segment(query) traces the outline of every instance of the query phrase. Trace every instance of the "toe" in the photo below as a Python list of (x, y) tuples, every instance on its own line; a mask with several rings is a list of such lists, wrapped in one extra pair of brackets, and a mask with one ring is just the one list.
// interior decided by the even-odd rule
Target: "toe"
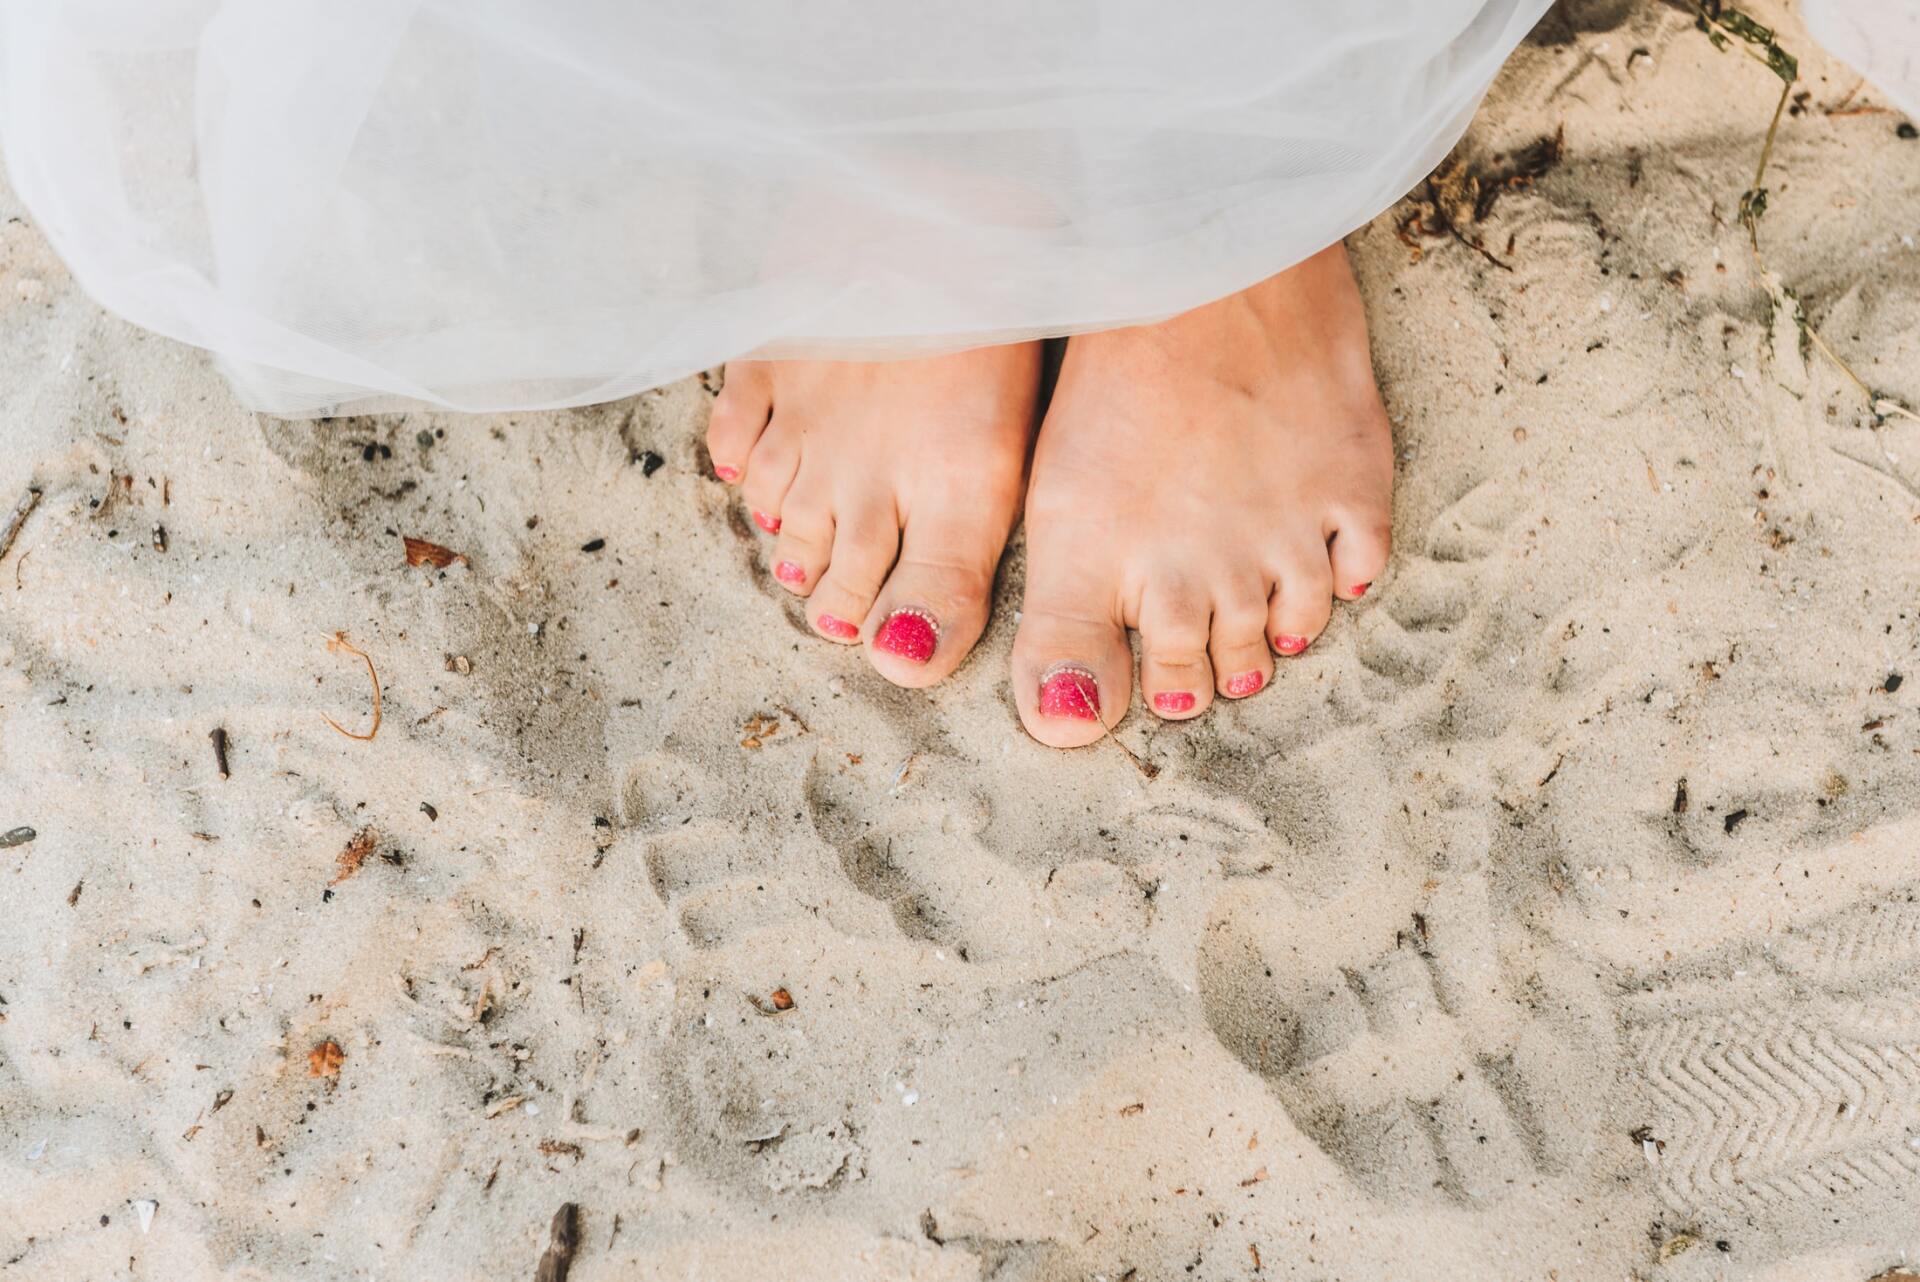
[(1099, 739), (1124, 715), (1130, 696), (1131, 657), (1123, 628), (1115, 621), (1028, 610), (1023, 616), (1013, 652), (1014, 693), (1023, 724), (1035, 739), (1048, 746), (1064, 748), (1083, 746)]
[(783, 500), (779, 531), (769, 559), (775, 579), (791, 593), (805, 598), (813, 592), (828, 564), (834, 537), (834, 523), (828, 507), (819, 493), (809, 486), (804, 474)]
[(740, 361), (728, 365), (725, 384), (713, 406), (707, 433), (707, 444), (716, 477), (732, 484), (745, 475), (748, 460), (770, 417), (772, 384), (769, 371), (762, 362)]
[(994, 575), (1006, 532), (959, 511), (918, 510), (908, 519), (901, 543), (900, 556), (873, 609), (878, 621), (868, 654), (877, 671), (898, 685), (916, 688), (931, 685), (953, 672), (974, 646), (985, 627), (991, 600)]
[(1343, 600), (1358, 600), (1385, 569), (1390, 548), (1389, 520), (1384, 512), (1352, 512), (1337, 515), (1328, 542), (1333, 580), (1333, 595)]
[(754, 447), (748, 460), (741, 492), (755, 523), (766, 533), (778, 533), (781, 528), (784, 499), (800, 467), (802, 434), (788, 423), (771, 421)]
[(811, 623), (822, 636), (845, 643), (858, 642), (877, 596), (899, 551), (899, 525), (891, 508), (875, 505), (836, 512), (830, 557), (810, 596), (807, 611)]
[(1218, 692), (1229, 698), (1244, 698), (1266, 687), (1271, 676), (1272, 658), (1265, 637), (1269, 609), (1267, 593), (1260, 590), (1264, 585), (1250, 582), (1233, 586), (1215, 596), (1210, 652)]
[(1324, 629), (1330, 616), (1333, 580), (1331, 566), (1325, 551), (1319, 544), (1307, 543), (1282, 555), (1277, 576), (1278, 586), (1271, 599), (1267, 635), (1275, 652), (1284, 657), (1301, 654)]
[(1077, 573), (1073, 562), (1043, 548), (1031, 547), (1023, 613), (1012, 652), (1012, 680), (1017, 705), (1024, 726), (1036, 740), (1049, 746), (1066, 748), (1086, 745), (1102, 737), (1125, 713), (1130, 699), (1132, 657), (1114, 599), (1097, 586), (1111, 581), (1097, 572)]
[(1174, 588), (1161, 592), (1150, 591), (1141, 604), (1139, 626), (1141, 641), (1140, 681), (1144, 702), (1156, 715), (1168, 719), (1183, 719), (1198, 715), (1210, 704), (1214, 690), (1214, 674), (1207, 655), (1210, 622), (1208, 600), (1203, 592)]

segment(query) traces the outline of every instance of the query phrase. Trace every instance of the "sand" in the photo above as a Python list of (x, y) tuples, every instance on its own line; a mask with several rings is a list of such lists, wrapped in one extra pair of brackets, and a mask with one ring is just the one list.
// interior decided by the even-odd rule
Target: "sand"
[[(1665, 7), (1592, 4), (1557, 13), (1510, 65), (1458, 155), (1491, 183), (1525, 145), (1563, 130), (1561, 161), (1451, 234), (1411, 199), (1352, 237), (1399, 449), (1395, 555), (1385, 581), (1260, 697), (1172, 726), (1133, 711), (1115, 745), (1060, 755), (1023, 737), (1004, 681), (1023, 564), (1015, 544), (992, 629), (953, 682), (925, 694), (891, 689), (854, 654), (812, 640), (699, 448), (713, 377), (581, 412), (277, 422), (240, 409), (204, 355), (107, 317), (78, 290), (11, 195), (0, 195), (0, 509), (43, 491), (0, 567), (0, 829), (35, 833), (0, 852), (0, 1276), (41, 1279), (531, 1278), (562, 1204), (579, 1207), (575, 1279), (1864, 1279), (1920, 1254), (1920, 422), (1871, 422), (1858, 391), (1771, 306), (1737, 220), (1778, 84)], [(1830, 343), (1882, 394), (1920, 405), (1920, 142), (1786, 20), (1807, 97), (1781, 125), (1763, 231), (1770, 262)], [(445, 569), (404, 564), (402, 535), (464, 555)]]

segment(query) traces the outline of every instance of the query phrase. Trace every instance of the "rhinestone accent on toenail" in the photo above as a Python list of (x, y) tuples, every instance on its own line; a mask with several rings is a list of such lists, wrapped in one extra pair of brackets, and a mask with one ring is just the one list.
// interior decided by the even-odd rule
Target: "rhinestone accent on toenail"
[(807, 576), (804, 568), (797, 563), (789, 560), (784, 560), (777, 563), (774, 569), (775, 577), (785, 584), (800, 584), (805, 582)]
[(859, 633), (859, 626), (828, 614), (823, 613), (816, 618), (815, 622), (818, 629), (826, 635), (843, 640), (855, 639)]
[(930, 660), (938, 646), (939, 624), (931, 613), (915, 607), (905, 607), (893, 610), (874, 637), (875, 648), (901, 657), (911, 662), (923, 664)]
[(1153, 705), (1158, 712), (1169, 714), (1180, 714), (1192, 710), (1196, 703), (1196, 696), (1189, 692), (1163, 692), (1153, 696)]
[(1281, 655), (1296, 655), (1304, 651), (1310, 643), (1309, 637), (1291, 634), (1277, 634), (1273, 640), (1274, 647)]
[(1097, 676), (1084, 665), (1068, 662), (1055, 664), (1043, 675), (1039, 689), (1039, 711), (1045, 717), (1090, 720), (1099, 720), (1100, 699)]
[(1240, 698), (1256, 693), (1266, 684), (1266, 675), (1258, 670), (1239, 674), (1229, 679), (1226, 684), (1225, 691), (1230, 697)]
[(754, 521), (760, 528), (769, 533), (777, 533), (781, 528), (781, 521), (778, 517), (755, 510), (752, 514)]

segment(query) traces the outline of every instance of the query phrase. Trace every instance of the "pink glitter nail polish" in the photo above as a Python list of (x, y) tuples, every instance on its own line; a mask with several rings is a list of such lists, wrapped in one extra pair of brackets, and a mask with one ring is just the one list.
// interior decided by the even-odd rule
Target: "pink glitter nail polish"
[(1230, 697), (1240, 698), (1253, 694), (1260, 690), (1266, 683), (1266, 675), (1258, 671), (1252, 671), (1239, 674), (1229, 679), (1226, 684), (1225, 691)]
[(1196, 696), (1189, 692), (1163, 692), (1153, 696), (1153, 705), (1157, 711), (1168, 714), (1180, 714), (1192, 710), (1196, 703)]
[(781, 527), (781, 519), (763, 512), (755, 511), (752, 515), (754, 521), (760, 528), (769, 533), (777, 533)]
[(1091, 670), (1080, 665), (1068, 663), (1055, 665), (1042, 679), (1039, 690), (1039, 708), (1041, 715), (1052, 718), (1099, 720), (1100, 699), (1097, 679)]
[(789, 584), (800, 584), (805, 582), (807, 576), (804, 568), (797, 563), (789, 560), (782, 560), (775, 565), (774, 570), (775, 577), (781, 582)]
[(913, 663), (924, 664), (933, 656), (938, 644), (938, 626), (930, 612), (913, 608), (900, 608), (889, 615), (874, 637), (874, 648), (902, 657)]
[(824, 634), (837, 639), (850, 640), (858, 636), (859, 630), (858, 626), (824, 612), (816, 618), (815, 625)]
[(726, 482), (732, 482), (737, 480), (740, 474), (738, 470), (730, 466), (720, 465), (715, 465), (714, 473), (717, 478)]
[(1273, 640), (1274, 647), (1281, 655), (1296, 655), (1304, 651), (1310, 643), (1310, 638), (1303, 636), (1291, 634), (1277, 634)]

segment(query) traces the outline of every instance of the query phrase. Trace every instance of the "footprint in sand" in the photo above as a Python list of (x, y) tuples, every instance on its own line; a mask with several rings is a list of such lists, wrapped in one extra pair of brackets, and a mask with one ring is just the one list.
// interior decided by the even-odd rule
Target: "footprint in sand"
[(1362, 1188), (1383, 1200), (1434, 1199), (1474, 1207), (1570, 1169), (1593, 1147), (1592, 1103), (1603, 1096), (1609, 1060), (1596, 996), (1562, 959), (1507, 940), (1495, 955), (1491, 931), (1416, 915), (1383, 950), (1346, 949), (1266, 894), (1250, 891), (1224, 895), (1207, 927), (1197, 966), (1208, 1024), (1225, 1047), (1269, 1085), (1298, 1127)]

